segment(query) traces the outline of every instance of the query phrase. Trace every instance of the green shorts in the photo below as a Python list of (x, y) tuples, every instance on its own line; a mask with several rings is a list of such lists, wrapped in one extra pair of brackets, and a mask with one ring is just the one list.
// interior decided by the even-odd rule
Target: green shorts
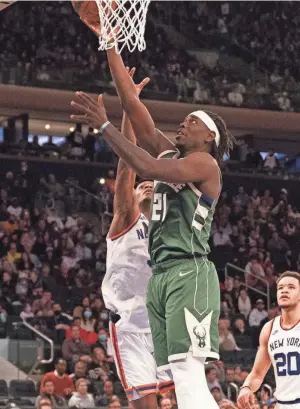
[(191, 350), (194, 356), (202, 357), (212, 360), (219, 360), (219, 345), (218, 324), (220, 309), (220, 290), (218, 276), (214, 264), (204, 257), (193, 260), (173, 260), (153, 268), (153, 275), (149, 282), (147, 296), (147, 305), (154, 346), (155, 358), (159, 369), (165, 369), (169, 362), (180, 359), (184, 359)]

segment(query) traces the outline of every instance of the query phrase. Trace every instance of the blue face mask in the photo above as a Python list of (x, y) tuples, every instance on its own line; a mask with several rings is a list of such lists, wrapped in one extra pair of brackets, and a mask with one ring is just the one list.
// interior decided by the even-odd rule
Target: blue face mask
[(104, 313), (106, 312), (100, 314), (102, 320), (107, 320), (108, 318), (108, 313)]
[(88, 319), (92, 317), (92, 312), (90, 311), (85, 311), (84, 313), (84, 317)]
[(106, 341), (107, 339), (107, 338), (106, 334), (100, 334), (99, 337), (99, 341)]

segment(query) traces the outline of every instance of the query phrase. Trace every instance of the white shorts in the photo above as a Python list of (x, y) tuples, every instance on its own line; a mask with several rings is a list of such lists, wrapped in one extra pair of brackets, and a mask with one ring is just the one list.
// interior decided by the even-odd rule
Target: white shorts
[(157, 372), (157, 368), (153, 353), (154, 351), (151, 333), (134, 333), (118, 330), (117, 325), (110, 322), (110, 334), (112, 342), (115, 362), (118, 374), (128, 399), (131, 400), (137, 400), (150, 393), (157, 393), (158, 389), (161, 393), (165, 393), (169, 390), (174, 389), (174, 384), (169, 374), (165, 372)]

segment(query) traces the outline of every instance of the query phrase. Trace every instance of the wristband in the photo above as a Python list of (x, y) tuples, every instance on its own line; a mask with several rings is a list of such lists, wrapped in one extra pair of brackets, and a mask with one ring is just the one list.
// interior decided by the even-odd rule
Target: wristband
[(99, 132), (102, 136), (105, 129), (110, 123), (110, 121), (106, 121), (100, 128)]
[(251, 392), (251, 388), (247, 385), (245, 385), (241, 387), (240, 390), (245, 389), (243, 388), (248, 388)]

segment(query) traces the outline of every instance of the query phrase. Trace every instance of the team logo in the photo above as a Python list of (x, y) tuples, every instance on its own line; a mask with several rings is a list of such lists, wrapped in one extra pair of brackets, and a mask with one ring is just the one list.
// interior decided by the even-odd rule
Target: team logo
[(201, 348), (205, 348), (206, 346), (206, 338), (207, 332), (206, 334), (206, 329), (199, 325), (198, 326), (194, 326), (193, 331), (193, 332), (196, 337), (198, 341), (198, 346)]
[(275, 330), (272, 334), (272, 336), (277, 334), (278, 332), (279, 334), (279, 330)]

